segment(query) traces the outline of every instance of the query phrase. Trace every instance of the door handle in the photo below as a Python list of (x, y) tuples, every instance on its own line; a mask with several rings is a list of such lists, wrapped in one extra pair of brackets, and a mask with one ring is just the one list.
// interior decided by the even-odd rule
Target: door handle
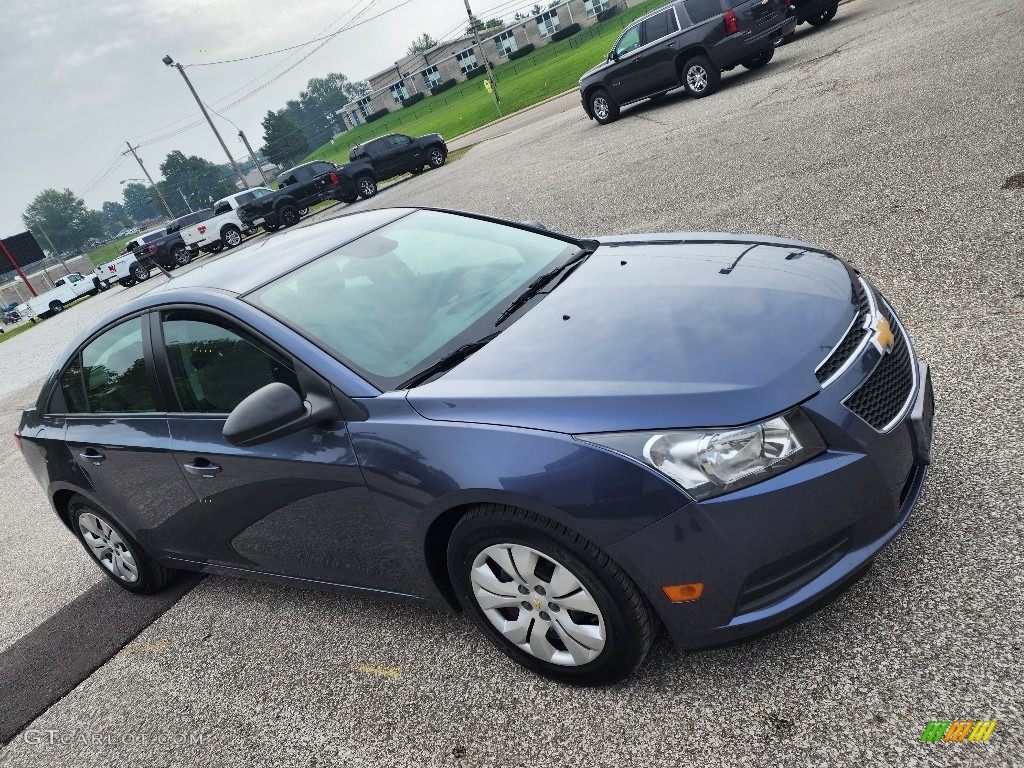
[[(183, 465), (186, 470), (192, 474), (200, 475), (205, 478), (213, 478), (222, 471), (222, 467), (204, 460), (204, 463), (187, 463)], [(199, 462), (200, 460), (195, 461)]]
[(667, 47), (674, 47), (676, 46), (676, 42), (672, 41), (674, 42), (671, 42), (667, 43)]
[(81, 458), (91, 462), (98, 467), (105, 459), (105, 455), (91, 448), (89, 448), (79, 454)]
[(641, 60), (641, 56), (636, 56), (636, 57), (632, 59), (632, 63), (635, 63), (640, 61)]

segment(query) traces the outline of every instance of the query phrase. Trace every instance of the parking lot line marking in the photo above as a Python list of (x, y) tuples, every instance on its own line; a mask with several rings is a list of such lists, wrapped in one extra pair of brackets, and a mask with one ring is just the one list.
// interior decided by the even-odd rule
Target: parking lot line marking
[(353, 665), (353, 669), (363, 672), (397, 680), (402, 677), (402, 672), (400, 667), (384, 667), (368, 664), (358, 663)]

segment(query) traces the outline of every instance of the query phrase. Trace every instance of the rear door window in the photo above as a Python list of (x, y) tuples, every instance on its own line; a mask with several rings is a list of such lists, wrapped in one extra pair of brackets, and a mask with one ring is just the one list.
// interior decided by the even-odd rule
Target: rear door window
[(678, 27), (674, 10), (670, 8), (665, 11), (647, 19), (645, 23), (645, 39), (646, 43), (652, 43), (678, 31)]
[[(155, 398), (153, 394), (150, 366), (144, 354), (143, 331), (143, 317), (138, 317), (127, 321), (104, 333), (85, 347), (81, 355), (81, 364), (87, 407), (93, 413), (155, 412)], [(70, 408), (74, 396), (68, 400)]]
[(720, 0), (685, 0), (684, 6), (691, 20), (695, 24), (705, 21), (723, 13), (722, 6)]

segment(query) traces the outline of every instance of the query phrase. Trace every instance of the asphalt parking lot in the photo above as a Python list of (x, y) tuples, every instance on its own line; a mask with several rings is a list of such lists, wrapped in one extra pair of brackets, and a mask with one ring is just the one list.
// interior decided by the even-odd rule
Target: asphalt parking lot
[[(799, 238), (829, 247), (864, 271), (898, 308), (921, 356), (932, 365), (938, 410), (934, 465), (913, 517), (865, 577), (830, 605), (799, 623), (731, 647), (690, 653), (677, 650), (662, 636), (636, 678), (611, 688), (575, 691), (532, 676), (492, 649), (465, 618), (344, 596), (208, 577), (0, 750), (0, 766), (156, 765), (167, 766), (833, 766), (1024, 765), (1024, 550), (1021, 539), (1024, 308), (1024, 189), (1003, 186), (1024, 168), (1019, 139), (1024, 135), (1024, 13), (1016, 0), (946, 3), (917, 0), (854, 0), (824, 29), (801, 31), (763, 71), (727, 74), (720, 93), (698, 102), (674, 93), (658, 103), (627, 108), (619, 121), (603, 128), (587, 119), (573, 94), (481, 141), (457, 163), (403, 182), (350, 209), (396, 205), (442, 205), (544, 223), (576, 235), (693, 230), (756, 232)], [(10, 440), (0, 441), (0, 516), (8, 556), (0, 561), (0, 656), (102, 578), (54, 516)], [(1, 345), (0, 426), (9, 435), (65, 340), (86, 322), (150, 286), (106, 292)], [(920, 743), (929, 720), (998, 720), (986, 743)], [(95, 626), (83, 614), (76, 642), (89, 645)]]

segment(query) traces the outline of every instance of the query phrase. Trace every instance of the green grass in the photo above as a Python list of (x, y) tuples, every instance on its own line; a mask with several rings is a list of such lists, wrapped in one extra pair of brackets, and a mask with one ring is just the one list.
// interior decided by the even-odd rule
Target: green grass
[(133, 235), (127, 237), (115, 240), (100, 246), (86, 254), (91, 261), (94, 267), (100, 264), (114, 259), (124, 248), (127, 241), (138, 236)]
[(12, 328), (11, 326), (2, 326), (4, 333), (0, 337), (0, 344), (35, 326), (30, 321), (25, 321), (20, 325)]
[[(580, 75), (603, 61), (623, 28), (630, 22), (662, 4), (666, 0), (649, 0), (620, 13), (607, 21), (584, 30), (565, 40), (543, 46), (522, 59), (503, 63), (494, 69), (501, 98), (501, 108), (504, 116), (523, 109), (577, 86)], [(310, 154), (305, 161), (320, 160), (342, 163), (348, 162), (348, 151), (353, 146), (387, 133), (400, 132), (412, 135), (439, 133), (450, 139), (481, 127), (498, 119), (491, 96), (484, 90), (484, 77), (477, 77), (436, 96), (430, 96), (412, 107), (400, 109), (377, 121), (350, 130)]]

